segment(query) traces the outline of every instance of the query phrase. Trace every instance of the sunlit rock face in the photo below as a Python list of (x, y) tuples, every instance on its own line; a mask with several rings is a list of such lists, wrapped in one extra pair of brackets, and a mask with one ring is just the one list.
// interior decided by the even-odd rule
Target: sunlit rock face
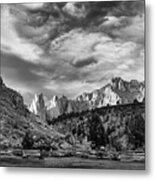
[(89, 109), (93, 109), (99, 107), (110, 105), (116, 105), (117, 103), (121, 103), (121, 100), (119, 96), (113, 91), (111, 86), (109, 85), (106, 86), (98, 90), (93, 91), (92, 93), (80, 95), (77, 99), (77, 101), (83, 102), (87, 102), (89, 107)]
[(48, 100), (47, 107), (46, 109), (49, 110), (57, 106), (57, 102), (58, 98), (57, 96), (53, 96), (53, 97), (49, 102)]
[(104, 96), (102, 97), (104, 97), (102, 101), (100, 101), (98, 106), (99, 106), (102, 107), (100, 106), (114, 105), (121, 104), (121, 98), (116, 94), (118, 93), (116, 93), (112, 90), (111, 86), (107, 86), (104, 90), (103, 92)]
[(145, 87), (144, 82), (138, 82), (137, 80), (125, 81), (120, 78), (114, 78), (113, 80), (112, 78), (111, 84), (113, 91), (118, 94), (118, 95), (121, 99), (121, 104), (124, 104), (133, 103), (135, 99), (139, 102), (142, 102), (144, 98), (145, 94)]
[(136, 80), (132, 80), (129, 82), (125, 81), (119, 77), (116, 77), (111, 80), (110, 84), (108, 84), (100, 89), (96, 90), (95, 90), (91, 93), (83, 93), (82, 95), (78, 96), (76, 100), (79, 102), (88, 102), (89, 106), (89, 109), (105, 106), (110, 105), (124, 104), (133, 103), (135, 99), (139, 102), (142, 102), (144, 98), (145, 92), (145, 88), (144, 83), (140, 83)]
[(30, 106), (29, 110), (36, 115), (38, 115), (44, 122), (46, 119), (46, 113), (45, 104), (43, 96), (43, 94), (38, 94), (40, 95), (35, 95), (33, 100), (32, 101), (31, 105)]
[(67, 97), (63, 96), (59, 98), (58, 96), (53, 96), (53, 98), (48, 102), (46, 107), (47, 115), (47, 116), (51, 118), (58, 117), (58, 116), (67, 112), (68, 101)]
[(134, 103), (135, 99), (139, 102), (140, 102), (144, 101), (145, 97), (145, 87), (143, 82), (138, 82), (137, 80), (125, 81), (121, 78), (117, 77), (112, 79), (110, 83), (106, 85), (99, 89), (97, 89), (89, 93), (84, 92), (84, 93), (78, 96), (75, 100), (71, 100), (69, 99), (65, 96), (60, 97), (56, 96), (53, 96), (45, 105), (43, 96), (42, 94), (38, 95), (36, 95), (30, 107), (30, 111), (37, 115), (41, 116), (45, 121), (45, 118), (52, 119), (57, 117), (60, 115), (67, 113), (76, 112), (80, 112), (93, 109), (98, 108), (105, 106), (109, 106), (121, 104), (127, 104)]

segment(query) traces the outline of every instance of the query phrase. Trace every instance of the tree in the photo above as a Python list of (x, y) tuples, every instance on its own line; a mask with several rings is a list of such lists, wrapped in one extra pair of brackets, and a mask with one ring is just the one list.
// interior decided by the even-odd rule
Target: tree
[(32, 149), (33, 147), (34, 142), (33, 139), (32, 133), (29, 131), (28, 130), (25, 134), (25, 135), (22, 142), (23, 149)]
[(143, 115), (136, 115), (136, 117), (135, 115), (129, 123), (130, 137), (129, 139), (131, 143), (135, 145), (135, 148), (138, 148), (143, 146), (145, 142), (145, 121), (143, 117), (141, 116)]
[(102, 122), (100, 118), (97, 114), (92, 114), (92, 117), (90, 119), (90, 127), (89, 138), (95, 146), (97, 148), (99, 148), (101, 146), (105, 146), (107, 144), (108, 140), (106, 135), (105, 130), (102, 124)]

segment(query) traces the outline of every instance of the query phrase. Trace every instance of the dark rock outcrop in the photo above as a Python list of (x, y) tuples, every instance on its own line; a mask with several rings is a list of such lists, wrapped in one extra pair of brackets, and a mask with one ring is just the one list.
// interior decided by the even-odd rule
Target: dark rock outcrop
[(1, 89), (3, 85), (4, 87), (4, 85), (1, 75), (0, 78), (0, 87)]

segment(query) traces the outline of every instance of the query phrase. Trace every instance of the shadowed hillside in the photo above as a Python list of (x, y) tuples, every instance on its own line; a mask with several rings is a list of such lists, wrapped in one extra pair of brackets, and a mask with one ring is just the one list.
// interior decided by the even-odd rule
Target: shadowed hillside
[(13, 90), (5, 86), (1, 77), (0, 78), (0, 126), (1, 130), (0, 135), (0, 145), (1, 145), (0, 149), (3, 149), (13, 147), (20, 148), (22, 147), (22, 143), (24, 138), (27, 133), (31, 136), (33, 140), (33, 144), (41, 144), (40, 140), (42, 139), (42, 141), (50, 142), (55, 138), (60, 138), (64, 136), (62, 135), (61, 135), (54, 130), (41, 120), (31, 113), (29, 111), (24, 104), (23, 99), (23, 98), (20, 94)]
[(73, 113), (65, 115), (65, 114), (53, 120), (53, 125), (55, 129), (64, 134), (70, 132), (75, 138), (78, 142), (83, 143), (90, 140), (92, 148), (99, 148), (102, 146), (110, 148), (114, 148), (117, 151), (127, 150), (144, 149), (145, 143), (145, 107), (144, 103), (135, 102), (134, 104), (120, 105), (114, 106), (110, 106), (94, 109), (96, 110), (87, 111), (80, 113)]

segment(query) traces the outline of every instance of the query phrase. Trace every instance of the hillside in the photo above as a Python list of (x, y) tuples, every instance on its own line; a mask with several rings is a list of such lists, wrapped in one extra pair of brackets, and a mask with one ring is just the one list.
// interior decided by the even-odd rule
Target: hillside
[(22, 146), (22, 142), (27, 132), (29, 135), (30, 133), (35, 145), (39, 144), (39, 142), (42, 138), (42, 141), (52, 142), (53, 140), (57, 138), (58, 139), (63, 138), (62, 134), (58, 133), (39, 118), (37, 117), (28, 110), (24, 104), (23, 99), (23, 98), (20, 94), (13, 90), (5, 86), (1, 77), (0, 78), (0, 129), (1, 127), (0, 136), (0, 145), (1, 145), (0, 149), (11, 147), (21, 148)]
[[(113, 152), (120, 152), (132, 150), (135, 151), (140, 150), (144, 152), (145, 150), (145, 106), (144, 102), (140, 103), (137, 101), (131, 104), (109, 106), (97, 108), (89, 110), (87, 109), (80, 112), (76, 112), (64, 113), (51, 121), (47, 119), (42, 119), (30, 112), (24, 104), (22, 96), (15, 91), (5, 86), (5, 85), (0, 77), (0, 122), (1, 132), (0, 141), (1, 149), (14, 148), (24, 148), (24, 144), (28, 145), (28, 148), (38, 148), (52, 150), (50, 156), (79, 155), (78, 152), (83, 154), (79, 156), (85, 157), (94, 152), (100, 157), (99, 153), (101, 148), (105, 153), (116, 154)], [(43, 99), (41, 95), (39, 99)]]
[(113, 150), (113, 148), (117, 151), (129, 150), (144, 149), (145, 143), (145, 104), (136, 102), (133, 104), (122, 105), (103, 107), (88, 111), (85, 111), (81, 113), (73, 113), (59, 116), (59, 117), (54, 119), (52, 123), (53, 127), (58, 131), (64, 134), (71, 133), (75, 138), (78, 143), (84, 144), (90, 142), (91, 148), (99, 148), (103, 146)]

